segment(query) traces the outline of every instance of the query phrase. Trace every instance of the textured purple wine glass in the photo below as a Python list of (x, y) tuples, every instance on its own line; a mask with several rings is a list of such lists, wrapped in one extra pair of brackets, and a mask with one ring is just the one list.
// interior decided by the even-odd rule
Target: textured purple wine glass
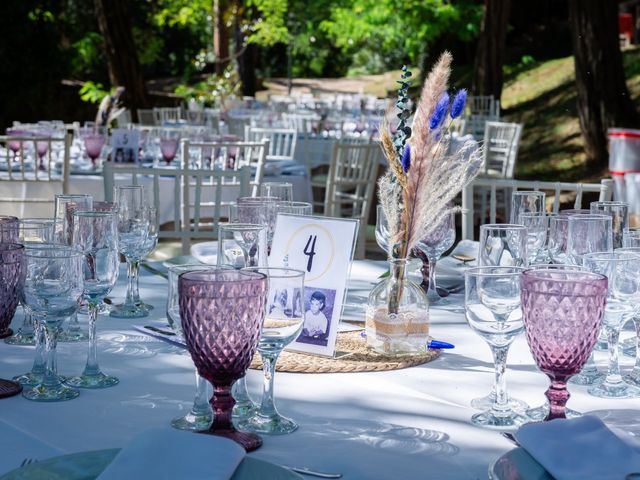
[(580, 372), (588, 358), (597, 340), (603, 317), (608, 285), (607, 277), (595, 273), (566, 270), (556, 268), (528, 270), (523, 273), (521, 293), (523, 316), (527, 340), (532, 354), (540, 370), (550, 378), (551, 383), (546, 395), (551, 406), (545, 421), (565, 417), (565, 407), (570, 395), (566, 388), (566, 384), (570, 377)]
[(105, 137), (100, 134), (89, 134), (84, 137), (84, 143), (87, 155), (89, 156), (91, 160), (93, 165), (95, 166), (97, 158), (98, 158), (101, 152), (105, 142)]
[(0, 215), (0, 243), (18, 243), (19, 239), (19, 219), (14, 216), (10, 216)]
[(249, 366), (257, 347), (262, 323), (264, 319), (268, 284), (266, 275), (257, 272), (228, 270), (189, 271), (180, 275), (178, 282), (180, 314), (187, 346), (199, 374), (214, 385), (214, 394), (210, 401), (214, 414), (214, 420), (210, 429), (202, 432), (232, 439), (250, 452), (262, 445), (262, 439), (256, 434), (236, 431), (232, 423), (232, 411), (235, 401), (230, 393), (233, 383), (244, 375)]
[(26, 273), (23, 254), (24, 250), (24, 246), (16, 243), (0, 243), (0, 338), (4, 338), (9, 336), (13, 333), (9, 326), (17, 308), (24, 283)]
[(168, 166), (174, 158), (177, 152), (178, 146), (178, 139), (160, 139), (160, 147), (162, 155)]

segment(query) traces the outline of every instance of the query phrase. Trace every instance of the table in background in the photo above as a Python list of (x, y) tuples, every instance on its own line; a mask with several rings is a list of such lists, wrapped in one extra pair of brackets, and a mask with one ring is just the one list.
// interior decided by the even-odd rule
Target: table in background
[[(454, 343), (457, 347), (431, 363), (403, 370), (369, 373), (309, 374), (277, 373), (275, 390), (278, 406), (282, 414), (292, 417), (301, 425), (298, 431), (286, 436), (264, 436), (264, 445), (252, 455), (273, 462), (305, 466), (319, 470), (343, 472), (345, 479), (485, 479), (489, 464), (513, 446), (497, 432), (478, 428), (470, 424), (469, 419), (475, 411), (469, 407), (470, 399), (489, 393), (493, 379), (493, 363), (488, 346), (466, 324), (460, 307), (463, 295), (452, 295), (453, 308), (431, 307), (432, 334), (435, 338)], [(19, 430), (25, 437), (16, 442), (11, 435), (0, 435), (0, 473), (16, 467), (31, 452), (23, 445), (33, 438), (65, 453), (121, 447), (138, 433), (148, 428), (167, 425), (171, 418), (186, 413), (191, 406), (194, 393), (193, 365), (186, 351), (138, 332), (131, 326), (165, 319), (166, 280), (141, 269), (141, 298), (155, 306), (149, 318), (137, 320), (116, 319), (103, 316), (98, 319), (100, 364), (104, 371), (119, 377), (121, 382), (117, 387), (103, 390), (83, 390), (78, 400), (56, 403), (33, 403), (19, 396), (0, 400), (0, 433), (4, 424)], [(509, 356), (509, 393), (536, 406), (543, 402), (548, 379), (536, 370), (524, 338), (520, 336), (515, 341)], [(352, 269), (349, 303), (362, 306), (373, 283), (386, 268), (385, 262), (355, 261)], [(31, 369), (33, 348), (7, 345), (0, 341), (0, 377), (8, 378)], [(604, 400), (587, 395), (585, 387), (571, 386), (571, 408), (583, 411), (637, 408), (637, 400)], [(59, 344), (58, 366), (61, 374), (74, 374), (83, 370), (87, 344)], [(263, 372), (252, 370), (247, 374), (249, 389), (255, 399), (260, 399)], [(123, 298), (125, 291), (125, 271), (123, 266), (118, 284), (111, 297), (117, 301)], [(623, 358), (625, 369), (629, 367), (631, 359)], [(19, 314), (14, 321), (14, 328), (21, 320)]]

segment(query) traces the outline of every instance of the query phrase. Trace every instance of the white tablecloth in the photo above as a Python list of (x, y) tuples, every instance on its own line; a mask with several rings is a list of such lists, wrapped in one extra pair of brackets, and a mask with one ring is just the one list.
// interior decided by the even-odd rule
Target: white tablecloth
[[(493, 365), (489, 349), (482, 339), (468, 328), (459, 307), (439, 308), (431, 307), (432, 335), (437, 339), (454, 343), (457, 348), (443, 353), (439, 359), (419, 367), (387, 372), (340, 374), (277, 374), (275, 390), (279, 411), (300, 423), (299, 431), (283, 436), (264, 436), (264, 445), (251, 455), (269, 461), (343, 473), (345, 479), (485, 479), (489, 464), (513, 446), (498, 433), (475, 427), (468, 421), (475, 411), (469, 407), (470, 399), (489, 393), (493, 378)], [(141, 297), (156, 307), (149, 319), (125, 320), (102, 317), (98, 319), (100, 364), (104, 371), (119, 377), (122, 383), (113, 388), (95, 391), (83, 390), (76, 400), (58, 403), (35, 403), (18, 396), (0, 400), (0, 473), (17, 467), (25, 457), (45, 458), (55, 449), (67, 453), (124, 446), (137, 433), (149, 428), (166, 425), (173, 417), (184, 414), (191, 407), (194, 391), (193, 366), (187, 352), (134, 330), (131, 326), (165, 319), (166, 280), (142, 270)], [(523, 336), (515, 340), (509, 356), (508, 384), (510, 393), (534, 406), (542, 404), (547, 378), (536, 370)], [(0, 377), (8, 378), (31, 369), (33, 348), (7, 345), (0, 341)], [(350, 285), (356, 289), (349, 297), (352, 304), (363, 298), (385, 268), (382, 262), (360, 261), (354, 263)], [(586, 395), (585, 387), (569, 386), (572, 394), (569, 406), (580, 411), (619, 409), (637, 409), (638, 400), (604, 400)], [(82, 370), (86, 356), (86, 344), (59, 344), (58, 361), (60, 374), (76, 374)], [(251, 394), (258, 400), (261, 392), (262, 371), (248, 371), (248, 383)], [(125, 292), (124, 267), (118, 285), (110, 297), (121, 300)], [(640, 425), (637, 418), (623, 417), (626, 424)], [(459, 306), (463, 295), (454, 295), (452, 299)], [(626, 370), (631, 359), (622, 358)]]

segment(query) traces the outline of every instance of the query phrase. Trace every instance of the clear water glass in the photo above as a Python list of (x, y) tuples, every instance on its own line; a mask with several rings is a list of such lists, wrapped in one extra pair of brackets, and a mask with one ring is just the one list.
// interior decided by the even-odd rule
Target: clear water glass
[(277, 213), (291, 214), (301, 216), (301, 215), (306, 216), (312, 215), (313, 211), (312, 203), (307, 202), (287, 201), (285, 202), (277, 202)]
[(441, 297), (437, 290), (436, 275), (436, 262), (443, 254), (453, 246), (456, 236), (454, 215), (448, 215), (440, 225), (429, 235), (419, 241), (417, 247), (428, 259), (428, 285), (427, 294), (430, 304), (446, 304), (449, 302), (443, 297)]
[(590, 210), (592, 214), (602, 214), (611, 215), (612, 220), (613, 249), (623, 247), (623, 232), (628, 228), (629, 222), (629, 204), (625, 202), (615, 201), (596, 201), (590, 203)]
[[(172, 419), (171, 426), (177, 429), (195, 431), (205, 430), (210, 427), (213, 419), (213, 413), (209, 404), (208, 387), (208, 382), (199, 375), (197, 369), (195, 369), (195, 395), (192, 407), (186, 415)], [(179, 337), (184, 338), (180, 314), (178, 283), (179, 275), (186, 272), (211, 270), (213, 267), (209, 265), (195, 264), (186, 264), (184, 265), (174, 265), (169, 267), (168, 272), (168, 281), (169, 287), (166, 311), (167, 318), (171, 327)]]
[(480, 226), (478, 262), (478, 266), (523, 266), (527, 264), (527, 231), (524, 226), (517, 224), (486, 224)]
[(23, 390), (23, 396), (29, 400), (40, 401), (57, 401), (75, 399), (79, 394), (78, 390), (62, 384), (57, 373), (56, 350), (58, 333), (64, 320), (78, 311), (84, 288), (83, 261), (83, 253), (72, 250), (69, 246), (42, 245), (25, 251), (27, 271), (22, 297), (22, 302), (44, 331), (46, 367), (41, 382), (29, 389)]
[(265, 197), (275, 197), (279, 201), (293, 201), (293, 187), (292, 183), (286, 182), (262, 182), (260, 189), (260, 196)]
[(523, 267), (508, 267), (492, 266), (470, 268), (465, 273), (465, 312), (467, 321), (472, 329), (486, 341), (492, 352), (495, 368), (495, 384), (496, 400), (487, 411), (473, 415), (471, 422), (477, 425), (501, 430), (514, 429), (526, 422), (527, 418), (512, 408), (507, 392), (505, 375), (508, 350), (513, 341), (524, 329), (520, 304), (520, 278), (524, 269)]
[(304, 271), (284, 268), (258, 268), (248, 270), (257, 272), (267, 275), (269, 282), (266, 313), (258, 345), (258, 351), (262, 357), (264, 375), (262, 401), (258, 410), (251, 416), (238, 422), (239, 429), (260, 433), (277, 434), (286, 434), (295, 431), (298, 427), (296, 422), (279, 414), (274, 403), (274, 384), (277, 360), (282, 350), (300, 335), (304, 322), (304, 307), (303, 303), (304, 293)]
[(564, 271), (560, 268), (552, 269), (534, 269), (525, 271), (522, 276), (522, 308), (527, 341), (533, 357), (539, 369), (550, 378), (550, 386), (546, 393), (550, 406), (546, 420), (566, 417), (566, 403), (570, 396), (566, 386), (567, 381), (583, 367), (596, 341), (603, 317), (607, 291), (607, 278), (601, 275), (589, 272), (570, 270)]
[(379, 247), (388, 255), (389, 231), (389, 227), (387, 219), (382, 206), (377, 204), (376, 211), (376, 222), (375, 235), (376, 241)]
[[(640, 387), (640, 312), (634, 311), (633, 320), (636, 333), (635, 337), (630, 338), (624, 341), (622, 350), (625, 355), (635, 356), (634, 368), (623, 378), (628, 384)], [(635, 247), (625, 247), (615, 250), (621, 252), (632, 252), (640, 255), (640, 246)]]
[(536, 262), (545, 245), (547, 240), (548, 224), (548, 218), (546, 213), (524, 213), (520, 214), (517, 222), (525, 227), (527, 231), (527, 264), (531, 265)]
[(275, 229), (275, 224), (277, 213), (277, 206), (276, 202), (270, 201), (255, 203), (241, 203), (229, 205), (229, 222), (234, 223), (255, 224), (267, 227), (267, 247), (270, 249)]
[(150, 229), (150, 218), (144, 188), (138, 185), (114, 186), (114, 196), (115, 202), (118, 206), (118, 243), (120, 253), (125, 257), (127, 264), (127, 291), (124, 303), (113, 306), (110, 312), (110, 316), (118, 318), (140, 318), (148, 316), (149, 312), (140, 302), (138, 290), (139, 266), (142, 251), (145, 247)]
[(548, 251), (551, 262), (555, 264), (566, 264), (567, 262), (566, 252), (568, 229), (568, 216), (558, 215), (560, 216), (552, 217), (548, 220), (550, 224), (549, 228)]
[(77, 388), (86, 388), (95, 389), (111, 387), (119, 383), (118, 379), (102, 372), (98, 363), (96, 325), (100, 305), (112, 289), (117, 281), (119, 268), (118, 235), (118, 220), (116, 212), (90, 212), (74, 212), (74, 228), (72, 238), (73, 248), (83, 254), (83, 266), (84, 282), (83, 297), (88, 304), (89, 322), (89, 347), (85, 369), (80, 375), (71, 377), (66, 380), (67, 384)]
[(545, 213), (545, 203), (546, 195), (544, 192), (536, 191), (512, 191), (511, 202), (510, 219), (509, 223), (517, 225), (519, 216), (524, 213)]
[[(139, 251), (140, 261), (142, 261), (156, 249), (158, 241), (159, 220), (156, 208), (150, 205), (146, 205), (146, 215), (148, 219), (148, 223), (149, 227), (147, 236)], [(139, 274), (136, 278), (136, 284), (134, 290), (134, 302), (147, 311), (151, 310), (155, 307), (145, 302), (139, 297)]]
[(603, 328), (608, 342), (609, 358), (609, 364), (606, 377), (602, 382), (591, 386), (587, 391), (592, 395), (605, 398), (631, 398), (640, 396), (640, 388), (626, 383), (620, 373), (618, 358), (618, 347), (620, 331), (626, 321), (632, 318), (637, 311), (637, 303), (640, 298), (640, 253), (629, 251), (617, 250), (613, 252), (599, 252), (584, 255), (584, 266), (594, 273), (598, 273), (608, 278), (608, 292), (603, 323)]
[(628, 228), (623, 231), (623, 247), (640, 247), (640, 228), (635, 227), (633, 228)]

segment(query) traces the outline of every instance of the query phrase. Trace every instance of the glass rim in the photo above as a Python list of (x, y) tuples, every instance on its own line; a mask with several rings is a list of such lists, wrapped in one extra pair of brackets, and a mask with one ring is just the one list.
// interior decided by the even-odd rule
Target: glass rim
[[(562, 279), (563, 282), (568, 283), (583, 284), (593, 282), (594, 280), (601, 281), (608, 281), (606, 276), (589, 270), (579, 271), (567, 269), (563, 272), (569, 275), (581, 276), (583, 278), (568, 278)], [(550, 279), (541, 275), (545, 271), (556, 273), (564, 269), (544, 269), (526, 269), (523, 273), (523, 277), (541, 281)], [(579, 296), (592, 296), (590, 295), (576, 295)], [(555, 292), (547, 292), (553, 295)], [(586, 277), (592, 277), (590, 278), (584, 278)]]
[(640, 246), (636, 246), (638, 247), (619, 247), (615, 249), (614, 248), (614, 252), (618, 251), (625, 252), (636, 252), (640, 253)]
[(246, 223), (220, 222), (218, 226), (220, 230), (224, 229), (225, 230), (230, 230), (235, 229), (247, 231), (257, 231), (268, 228), (264, 225), (250, 223)]
[[(242, 269), (227, 269), (214, 267), (210, 269), (199, 271), (190, 271), (184, 272), (179, 275), (180, 280), (192, 283), (204, 283), (211, 284), (215, 283), (238, 284), (243, 284), (248, 281), (268, 279), (267, 275), (257, 272), (246, 271)], [(214, 274), (217, 276), (225, 276), (232, 273), (235, 274), (247, 275), (247, 278), (240, 278), (229, 280), (225, 279), (215, 280), (208, 280), (201, 278), (197, 278), (206, 275)]]
[(306, 206), (313, 206), (312, 203), (308, 202), (300, 201), (294, 201), (282, 200), (277, 202), (277, 207), (283, 206), (287, 207)]
[(36, 217), (33, 217), (29, 218), (19, 219), (19, 224), (26, 223), (35, 223), (48, 224), (63, 223), (63, 220), (58, 218)]
[(574, 209), (567, 209), (559, 210), (558, 215), (561, 217), (567, 217), (567, 218), (572, 216), (586, 214), (591, 214), (590, 209), (578, 209), (572, 208)]
[(546, 193), (542, 191), (538, 190), (517, 190), (512, 192), (512, 197), (518, 195), (529, 195), (533, 194), (537, 196), (546, 196)]
[(26, 250), (24, 244), (16, 242), (4, 242), (0, 243), (0, 253), (13, 252), (21, 250)]
[(594, 205), (615, 206), (623, 206), (630, 207), (630, 203), (629, 202), (619, 201), (593, 201), (591, 202), (590, 203), (590, 207), (594, 206)]
[(288, 186), (293, 186), (293, 184), (292, 182), (280, 181), (275, 181), (273, 182), (264, 182), (260, 185), (269, 185)]
[[(640, 258), (640, 249), (637, 251), (627, 250), (623, 250), (624, 247), (619, 248), (611, 251), (591, 252), (586, 253), (582, 254), (582, 260), (591, 259), (596, 259), (600, 258), (606, 260), (619, 260), (623, 261), (628, 260), (636, 260), (636, 257)], [(637, 254), (632, 257), (624, 258), (625, 257), (620, 258), (619, 254)]]
[(244, 197), (238, 197), (236, 201), (235, 205), (242, 205), (241, 201), (242, 202), (246, 202), (246, 204), (255, 203), (278, 203), (278, 197), (272, 196), (246, 196)]
[[(245, 267), (240, 269), (240, 271), (251, 271), (261, 273), (264, 271), (268, 271), (267, 278), (287, 279), (286, 278), (294, 279), (302, 277), (304, 279), (305, 272), (302, 270), (292, 268), (284, 267)], [(280, 275), (270, 273), (273, 272), (284, 272)], [(285, 272), (291, 272), (291, 275), (286, 274)]]
[(606, 219), (611, 220), (611, 215), (594, 213), (586, 213), (582, 214), (576, 214), (568, 216), (569, 219), (588, 220), (597, 220)]
[[(84, 257), (84, 253), (74, 249), (70, 246), (55, 244), (39, 244), (39, 246), (25, 248), (24, 255), (29, 257), (36, 258), (79, 258)], [(51, 255), (41, 254), (44, 252), (58, 252), (61, 254)]]
[(516, 266), (477, 266), (466, 269), (464, 273), (465, 277), (469, 276), (480, 277), (493, 277), (515, 275), (521, 275), (528, 267)]
[(484, 224), (480, 226), (481, 231), (482, 230), (525, 230), (528, 228), (523, 225), (519, 224), (506, 223), (508, 224), (501, 224), (495, 223), (497, 224)]
[(93, 196), (89, 194), (54, 194), (54, 199), (66, 199), (87, 198), (91, 198), (93, 201)]
[(115, 211), (106, 211), (84, 210), (77, 210), (72, 213), (74, 217), (78, 216), (93, 217), (113, 217), (119, 212)]
[[(168, 266), (167, 269), (169, 272), (176, 273), (182, 273), (190, 271), (200, 271), (220, 269), (230, 269), (233, 267), (225, 268), (224, 266), (218, 267), (214, 265), (199, 263), (201, 264), (191, 263), (186, 264), (176, 264)], [(188, 270), (192, 268), (195, 270)]]

